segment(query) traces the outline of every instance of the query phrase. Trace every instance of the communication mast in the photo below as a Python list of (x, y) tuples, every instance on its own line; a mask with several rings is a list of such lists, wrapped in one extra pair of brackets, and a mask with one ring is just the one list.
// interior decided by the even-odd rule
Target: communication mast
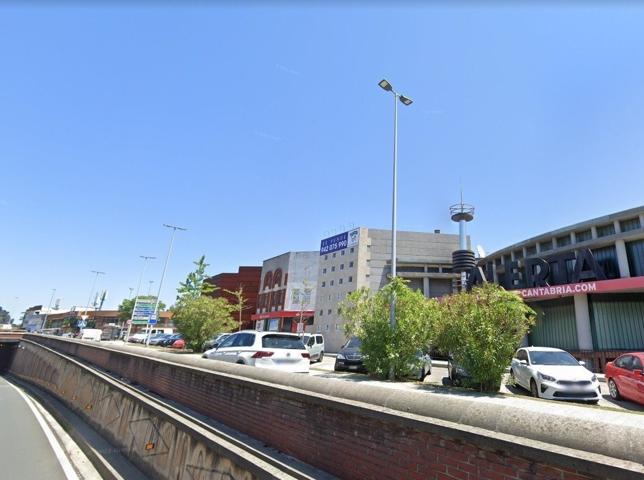
[(468, 249), (466, 229), (466, 224), (474, 219), (474, 206), (463, 202), (463, 196), (461, 190), (461, 199), (460, 203), (450, 206), (451, 220), (459, 224), (459, 250), (455, 250), (452, 254), (452, 264), (453, 272), (460, 274), (460, 288), (461, 292), (465, 288), (467, 277), (467, 272), (476, 266), (475, 254), (472, 250)]

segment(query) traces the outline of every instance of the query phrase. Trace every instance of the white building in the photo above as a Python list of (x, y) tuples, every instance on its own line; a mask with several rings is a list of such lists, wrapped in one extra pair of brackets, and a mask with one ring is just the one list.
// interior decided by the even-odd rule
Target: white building
[[(307, 326), (307, 331), (321, 332), (325, 337), (326, 349), (330, 352), (337, 352), (346, 340), (343, 329), (345, 321), (339, 314), (339, 304), (348, 293), (365, 286), (375, 292), (387, 283), (391, 272), (391, 231), (362, 227), (322, 240), (319, 254), (320, 258), (317, 277), (317, 296), (314, 325)], [(439, 297), (453, 292), (453, 281), (459, 277), (451, 271), (452, 251), (459, 249), (458, 235), (451, 234), (411, 232), (397, 231), (397, 275), (408, 280), (411, 288), (421, 291), (427, 297)]]

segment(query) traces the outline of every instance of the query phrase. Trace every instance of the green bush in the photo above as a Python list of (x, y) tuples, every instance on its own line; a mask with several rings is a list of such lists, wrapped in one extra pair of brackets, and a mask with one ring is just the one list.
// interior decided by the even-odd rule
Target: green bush
[(194, 298), (188, 297), (179, 300), (173, 308), (173, 321), (179, 331), (183, 336), (187, 347), (200, 352), (205, 341), (211, 339), (216, 333), (231, 331), (235, 324), (231, 316), (234, 307), (224, 298), (214, 298), (207, 296), (202, 296)]
[[(396, 277), (390, 283), (374, 294), (365, 288), (350, 293), (340, 305), (341, 315), (346, 319), (345, 332), (347, 336), (357, 336), (362, 342), (363, 363), (369, 372), (383, 378), (387, 377), (392, 369), (396, 379), (407, 378), (418, 363), (417, 352), (426, 349), (432, 340), (433, 324), (438, 313), (438, 303), (434, 300), (427, 300), (422, 294), (407, 287), (403, 279)], [(392, 330), (390, 326), (390, 302), (394, 294), (396, 299), (396, 327)]]
[(456, 363), (468, 371), (471, 377), (471, 385), (485, 391), (498, 391), (504, 371), (510, 363), (514, 352), (534, 321), (535, 315), (533, 310), (515, 293), (505, 291), (502, 287), (491, 283), (475, 288), (470, 292), (464, 292), (441, 298), (439, 319), (436, 325), (437, 338), (435, 344), (440, 350), (451, 352)]

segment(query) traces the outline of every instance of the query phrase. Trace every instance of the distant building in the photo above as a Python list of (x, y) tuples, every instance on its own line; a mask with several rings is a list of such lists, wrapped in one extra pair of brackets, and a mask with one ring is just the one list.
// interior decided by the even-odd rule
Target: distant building
[[(317, 279), (317, 298), (315, 312), (315, 323), (308, 330), (322, 333), (325, 337), (326, 348), (330, 352), (337, 352), (346, 340), (344, 332), (345, 320), (339, 315), (339, 304), (348, 294), (364, 286), (375, 292), (386, 285), (391, 274), (391, 231), (361, 227), (322, 240), (319, 253), (319, 263)], [(438, 297), (453, 293), (458, 275), (452, 272), (452, 252), (459, 248), (459, 236), (452, 234), (441, 234), (439, 230), (431, 233), (397, 231), (397, 276), (408, 279), (410, 288), (420, 291), (427, 297)]]
[[(118, 310), (85, 310), (85, 307), (78, 310), (59, 311), (55, 313), (48, 314), (46, 328), (48, 329), (59, 328), (65, 331), (74, 331), (78, 329), (77, 325), (81, 321), (84, 316), (88, 328), (95, 328), (100, 329), (107, 325), (116, 325), (122, 327), (127, 327), (127, 324), (120, 318)], [(159, 320), (156, 326), (160, 328), (169, 327), (174, 327), (172, 320), (172, 313), (168, 311), (159, 313)], [(145, 330), (145, 325), (133, 325), (131, 334)]]
[(299, 252), (288, 252), (264, 261), (261, 274), (262, 282), (256, 312), (251, 318), (255, 323), (255, 329), (260, 330), (297, 332), (298, 324), (307, 325), (312, 325), (316, 298), (317, 278), (319, 255), (317, 251), (301, 251)]
[[(243, 296), (246, 302), (246, 306), (242, 312), (242, 329), (246, 329), (253, 328), (253, 322), (250, 316), (255, 313), (257, 309), (257, 304), (261, 278), (262, 266), (240, 266), (237, 273), (222, 273), (209, 278), (207, 282), (219, 288), (211, 294), (215, 298), (221, 297), (225, 298), (233, 305), (237, 305), (237, 298), (229, 292), (233, 292), (243, 288)], [(237, 322), (238, 315), (236, 312), (234, 317)]]

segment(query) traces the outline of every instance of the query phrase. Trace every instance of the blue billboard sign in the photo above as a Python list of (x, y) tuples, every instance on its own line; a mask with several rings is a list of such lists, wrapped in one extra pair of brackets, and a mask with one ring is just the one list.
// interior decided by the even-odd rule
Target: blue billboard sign
[(320, 255), (324, 255), (353, 246), (357, 245), (359, 236), (359, 228), (321, 240)]

